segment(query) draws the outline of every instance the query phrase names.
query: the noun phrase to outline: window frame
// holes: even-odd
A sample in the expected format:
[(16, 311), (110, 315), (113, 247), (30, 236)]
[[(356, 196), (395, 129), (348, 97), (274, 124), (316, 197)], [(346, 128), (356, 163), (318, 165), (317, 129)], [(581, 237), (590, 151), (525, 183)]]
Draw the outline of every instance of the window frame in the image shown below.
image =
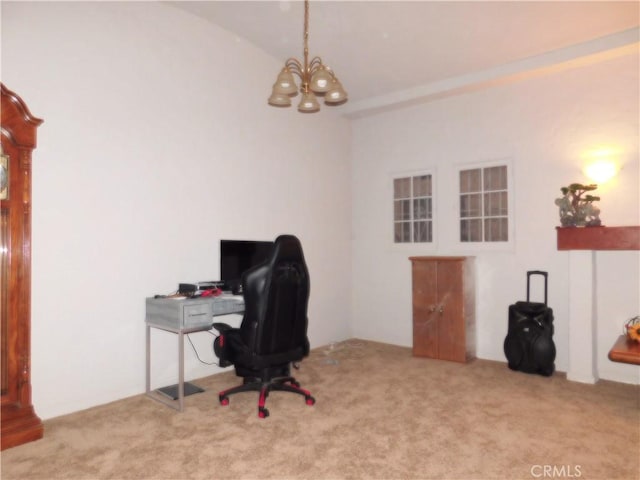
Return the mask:
[[(457, 248), (470, 251), (514, 251), (515, 222), (514, 207), (515, 202), (514, 171), (513, 162), (511, 158), (498, 159), (464, 164), (459, 164), (455, 166), (455, 174), (457, 202), (457, 209), (456, 214), (457, 220), (456, 237)], [(507, 241), (488, 241), (484, 240), (484, 224), (482, 228), (482, 240), (478, 241), (462, 241), (462, 200), (463, 192), (461, 191), (460, 178), (461, 172), (468, 170), (488, 169), (494, 167), (506, 167), (507, 197)], [(482, 215), (478, 217), (484, 223), (485, 218), (492, 218), (484, 214), (484, 199), (481, 203), (481, 211)], [(483, 197), (487, 192), (482, 184), (482, 188), (478, 193)], [(484, 179), (484, 170), (482, 174), (482, 179)]]
[[(390, 173), (390, 184), (391, 209), (390, 215), (391, 219), (391, 226), (390, 239), (393, 246), (399, 248), (405, 247), (434, 249), (436, 245), (436, 202), (437, 193), (436, 190), (436, 173), (434, 168), (423, 169)], [(405, 221), (410, 224), (410, 241), (402, 242), (397, 242), (395, 238), (395, 229), (397, 221), (395, 217), (395, 180), (409, 178), (411, 186), (411, 196), (406, 198), (410, 204), (410, 219)], [(414, 222), (419, 219), (414, 218), (414, 201), (420, 198), (430, 198), (431, 202), (431, 217), (425, 220), (431, 224), (431, 241), (418, 242), (414, 241)], [(415, 197), (413, 190), (413, 178), (423, 176), (430, 176), (431, 180), (431, 193), (427, 196), (421, 196)]]

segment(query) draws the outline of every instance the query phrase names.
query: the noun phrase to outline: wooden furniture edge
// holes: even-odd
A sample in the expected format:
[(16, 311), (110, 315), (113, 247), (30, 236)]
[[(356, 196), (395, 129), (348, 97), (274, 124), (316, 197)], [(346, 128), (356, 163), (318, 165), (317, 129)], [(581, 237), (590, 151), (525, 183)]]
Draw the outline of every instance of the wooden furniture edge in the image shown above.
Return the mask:
[(640, 226), (618, 226), (610, 227), (602, 226), (600, 227), (556, 227), (557, 233), (557, 250), (640, 250)]
[(620, 335), (609, 352), (608, 357), (611, 361), (640, 365), (640, 343), (630, 340), (627, 335)]

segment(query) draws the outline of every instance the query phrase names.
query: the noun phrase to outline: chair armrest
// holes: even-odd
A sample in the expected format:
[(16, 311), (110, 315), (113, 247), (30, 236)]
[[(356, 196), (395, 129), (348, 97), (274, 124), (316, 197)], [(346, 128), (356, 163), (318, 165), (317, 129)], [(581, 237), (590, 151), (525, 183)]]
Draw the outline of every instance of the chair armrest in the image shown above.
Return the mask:
[(237, 332), (240, 330), (224, 323), (213, 323), (212, 326), (221, 334), (216, 337), (213, 343), (213, 349), (215, 354), (219, 359), (218, 365), (221, 367), (226, 367), (232, 365), (233, 363), (231, 355), (233, 355), (233, 349), (230, 349), (228, 345), (228, 336), (232, 337), (235, 336), (233, 332)]
[(234, 328), (227, 324), (223, 323), (213, 323), (212, 325), (215, 329), (221, 333), (228, 332), (226, 331), (234, 330)]

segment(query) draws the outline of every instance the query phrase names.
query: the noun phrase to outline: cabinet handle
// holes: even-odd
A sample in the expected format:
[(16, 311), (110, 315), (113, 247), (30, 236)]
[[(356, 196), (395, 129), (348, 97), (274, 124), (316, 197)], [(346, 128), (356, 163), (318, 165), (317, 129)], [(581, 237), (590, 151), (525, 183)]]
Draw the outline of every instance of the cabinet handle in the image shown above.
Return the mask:
[(429, 311), (430, 313), (434, 313), (436, 310), (436, 306), (433, 306), (433, 305), (429, 307)]
[(444, 311), (444, 306), (441, 305), (439, 308), (439, 310), (438, 310), (441, 315)]

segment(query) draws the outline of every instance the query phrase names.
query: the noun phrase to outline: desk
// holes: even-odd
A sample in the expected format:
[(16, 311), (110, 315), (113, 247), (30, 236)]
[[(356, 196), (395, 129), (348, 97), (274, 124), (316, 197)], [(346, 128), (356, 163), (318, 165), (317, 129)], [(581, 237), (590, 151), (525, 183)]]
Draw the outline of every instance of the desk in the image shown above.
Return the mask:
[[(213, 322), (213, 317), (233, 313), (242, 313), (244, 309), (244, 302), (241, 296), (223, 295), (222, 296), (191, 299), (161, 298), (147, 298), (145, 322), (146, 326), (146, 385), (145, 392), (147, 396), (181, 412), (184, 408), (185, 385), (184, 378), (184, 334), (211, 330)], [(177, 334), (178, 344), (178, 367), (177, 400), (174, 400), (155, 390), (151, 391), (151, 328), (158, 329)]]
[(640, 365), (640, 343), (630, 340), (627, 335), (620, 335), (610, 351), (608, 356), (611, 361), (634, 364)]

